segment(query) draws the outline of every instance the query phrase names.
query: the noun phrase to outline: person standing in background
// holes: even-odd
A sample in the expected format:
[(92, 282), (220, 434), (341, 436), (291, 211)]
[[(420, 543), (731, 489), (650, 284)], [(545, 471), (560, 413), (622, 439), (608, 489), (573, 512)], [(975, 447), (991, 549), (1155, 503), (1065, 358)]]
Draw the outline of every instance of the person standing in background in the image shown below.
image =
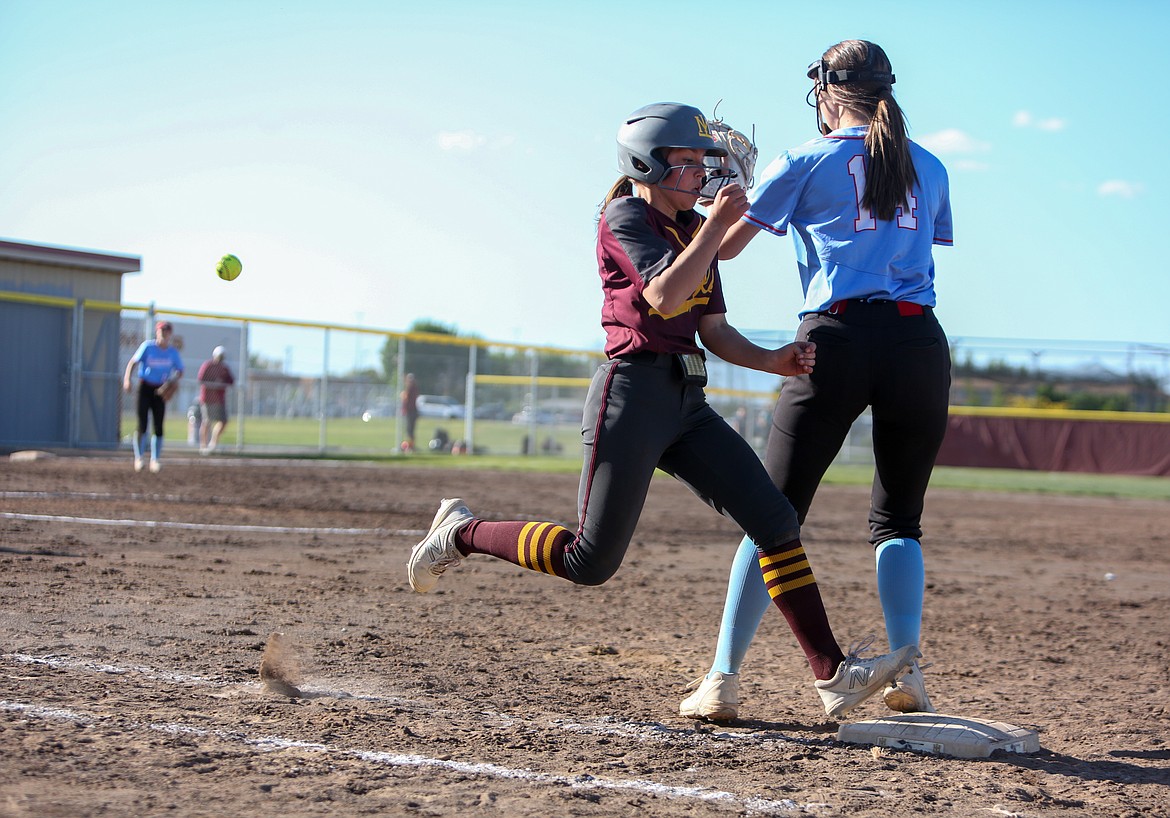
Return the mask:
[(402, 452), (414, 452), (414, 442), (416, 425), (419, 414), (417, 402), (419, 397), (419, 389), (415, 377), (412, 373), (406, 373), (404, 381), (404, 388), (400, 394), (401, 404), (400, 411), (405, 421), (405, 432), (401, 447)]
[[(136, 472), (142, 471), (144, 464), (143, 439), (146, 433), (148, 414), (153, 418), (153, 434), (150, 441), (150, 461), (149, 468), (152, 473), (158, 473), (161, 469), (160, 457), (163, 444), (165, 406), (184, 370), (180, 354), (171, 344), (174, 326), (168, 321), (158, 321), (155, 328), (155, 339), (144, 341), (131, 358), (125, 370), (123, 384), (125, 392), (129, 393), (132, 388), (132, 374), (137, 366), (139, 379), (139, 386), (137, 402), (137, 428), (133, 436), (134, 466)], [(168, 387), (169, 393), (163, 390), (164, 385)]]
[(226, 351), (223, 346), (216, 346), (212, 353), (212, 357), (201, 365), (198, 375), (202, 421), (200, 425), (200, 453), (206, 456), (215, 451), (227, 422), (226, 389), (235, 382), (231, 371), (224, 361)]

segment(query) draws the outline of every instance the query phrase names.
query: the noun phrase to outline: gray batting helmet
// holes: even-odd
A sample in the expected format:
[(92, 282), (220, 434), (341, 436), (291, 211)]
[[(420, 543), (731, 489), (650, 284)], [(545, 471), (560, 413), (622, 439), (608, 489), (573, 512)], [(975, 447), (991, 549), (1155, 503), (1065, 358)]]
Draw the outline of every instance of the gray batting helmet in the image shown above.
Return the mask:
[(690, 148), (702, 150), (710, 156), (727, 156), (727, 151), (712, 138), (706, 117), (695, 107), (674, 103), (657, 103), (642, 107), (628, 116), (620, 127), (617, 135), (619, 168), (627, 177), (649, 184), (655, 184), (663, 178), (669, 169), (661, 153), (668, 148)]

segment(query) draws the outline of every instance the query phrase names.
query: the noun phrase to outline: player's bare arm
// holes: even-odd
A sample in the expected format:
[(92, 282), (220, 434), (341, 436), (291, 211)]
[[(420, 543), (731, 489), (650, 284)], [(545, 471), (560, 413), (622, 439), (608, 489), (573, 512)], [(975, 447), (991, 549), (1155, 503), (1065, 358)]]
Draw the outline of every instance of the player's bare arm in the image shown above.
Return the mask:
[(726, 260), (736, 258), (761, 229), (749, 222), (739, 220), (728, 229), (720, 245), (719, 252), (719, 260)]
[(123, 384), (124, 391), (128, 393), (131, 392), (132, 386), (132, 375), (134, 367), (139, 363), (136, 359), (133, 359), (128, 362), (124, 375)]
[(705, 348), (723, 360), (743, 367), (785, 376), (793, 376), (811, 373), (815, 364), (815, 342), (794, 342), (774, 350), (763, 348), (751, 342), (727, 322), (725, 314), (712, 314), (702, 317), (699, 326), (699, 336)]
[(689, 298), (701, 284), (718, 252), (727, 230), (738, 221), (748, 208), (746, 193), (737, 185), (728, 185), (720, 190), (709, 207), (707, 219), (686, 249), (681, 253), (671, 266), (647, 285), (643, 294), (649, 304), (657, 310), (667, 315), (671, 314)]

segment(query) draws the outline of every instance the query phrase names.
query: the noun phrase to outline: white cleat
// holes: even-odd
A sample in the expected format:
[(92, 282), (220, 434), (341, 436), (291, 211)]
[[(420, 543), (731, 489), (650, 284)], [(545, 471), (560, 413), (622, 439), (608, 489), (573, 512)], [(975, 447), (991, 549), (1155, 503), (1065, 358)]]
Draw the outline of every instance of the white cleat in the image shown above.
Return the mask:
[(891, 683), (899, 672), (911, 664), (919, 654), (916, 645), (906, 646), (894, 652), (867, 659), (860, 659), (857, 654), (868, 648), (874, 637), (870, 637), (851, 648), (848, 655), (838, 668), (833, 678), (826, 680), (818, 680), (814, 684), (823, 702), (826, 712), (830, 717), (837, 718), (847, 713)]
[(156, 474), (161, 471), (161, 465), (160, 461), (152, 459), (149, 465), (149, 471)]
[(442, 501), (425, 538), (414, 547), (407, 565), (410, 585), (415, 592), (425, 593), (433, 589), (446, 569), (460, 564), (462, 556), (455, 544), (455, 532), (474, 517), (461, 499), (455, 498)]
[(926, 691), (922, 669), (930, 664), (922, 666), (915, 660), (906, 671), (884, 690), (883, 701), (892, 710), (904, 713), (932, 713), (936, 712), (931, 703)]
[(134, 460), (134, 468), (135, 472), (141, 472), (144, 467), (144, 460), (140, 457), (136, 457)]
[(737, 719), (739, 702), (738, 690), (739, 674), (715, 672), (690, 683), (687, 688), (695, 691), (680, 703), (679, 712), (682, 716), (694, 719), (704, 719), (714, 721), (731, 721)]

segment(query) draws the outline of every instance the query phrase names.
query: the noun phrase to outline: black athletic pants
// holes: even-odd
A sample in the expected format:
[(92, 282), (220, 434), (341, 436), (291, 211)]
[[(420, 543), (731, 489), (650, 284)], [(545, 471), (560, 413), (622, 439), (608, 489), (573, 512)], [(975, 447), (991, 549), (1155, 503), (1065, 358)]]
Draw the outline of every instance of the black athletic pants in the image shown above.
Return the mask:
[(148, 413), (153, 419), (153, 434), (161, 439), (163, 435), (163, 431), (166, 403), (158, 393), (158, 386), (140, 380), (137, 401), (138, 432), (140, 436), (146, 432), (148, 424)]
[(776, 405), (764, 465), (783, 494), (794, 504), (802, 524), (822, 477), (841, 448), (854, 420), (869, 406), (872, 412), (875, 470), (869, 519), (872, 544), (895, 537), (922, 538), (921, 519), (926, 488), (946, 429), (951, 365), (946, 335), (929, 307), (920, 315), (901, 315), (895, 302), (848, 301), (841, 314), (813, 314), (802, 320), (796, 338), (817, 343), (815, 368), (811, 375), (787, 378)]
[(622, 562), (640, 516), (655, 468), (660, 468), (685, 484), (708, 505), (737, 523), (758, 545), (767, 548), (799, 538), (796, 511), (768, 476), (752, 447), (709, 406), (701, 386), (686, 383), (673, 356), (641, 353), (633, 360), (613, 359), (601, 365), (593, 378), (583, 416), (584, 459), (578, 501), (580, 526), (576, 540), (565, 552), (565, 568), (575, 582), (599, 585), (615, 573)]

